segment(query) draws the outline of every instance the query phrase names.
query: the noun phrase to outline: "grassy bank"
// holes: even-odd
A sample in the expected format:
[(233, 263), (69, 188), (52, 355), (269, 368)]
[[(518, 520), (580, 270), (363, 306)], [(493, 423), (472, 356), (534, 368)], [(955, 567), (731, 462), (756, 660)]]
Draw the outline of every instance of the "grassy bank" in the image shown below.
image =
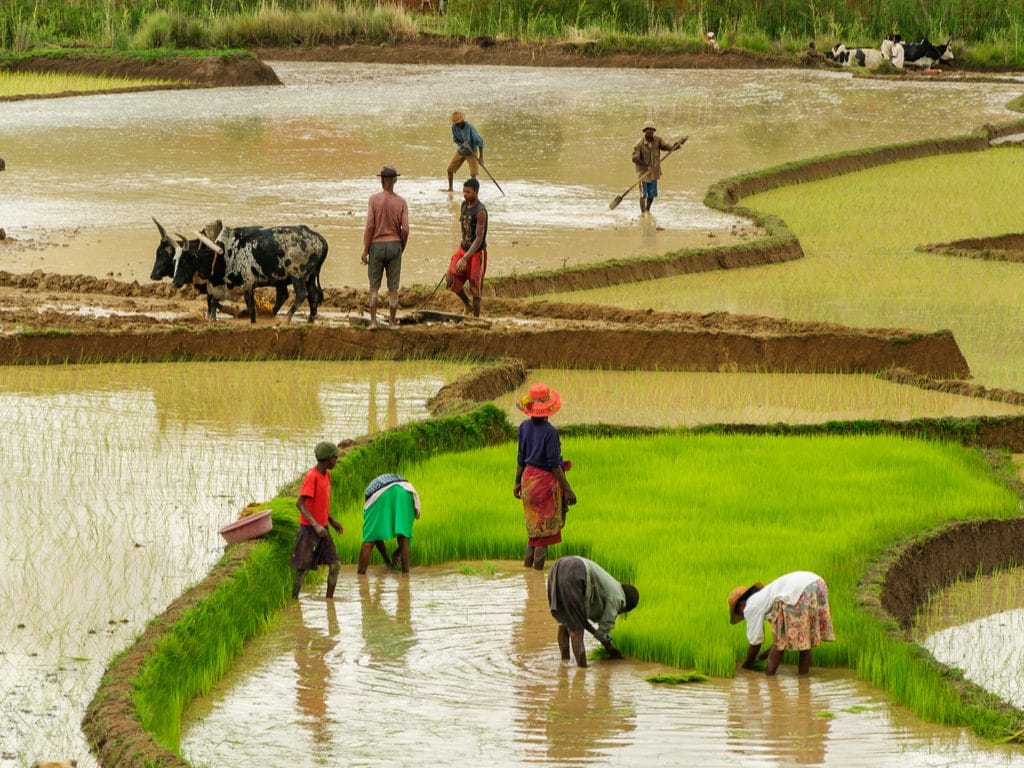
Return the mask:
[(281, 46), (395, 41), (426, 34), (454, 37), (488, 36), (522, 41), (569, 43), (593, 54), (616, 52), (702, 52), (704, 32), (715, 31), (722, 46), (751, 52), (792, 56), (804, 51), (812, 38), (824, 49), (839, 40), (860, 45), (876, 45), (889, 31), (899, 31), (905, 39), (954, 37), (958, 59), (978, 67), (1024, 66), (1024, 7), (987, 0), (951, 0), (925, 5), (907, 0), (889, 0), (867, 12), (863, 4), (833, 0), (809, 5), (785, 2), (757, 4), (734, 0), (709, 5), (701, 0), (557, 0), (541, 3), (536, 0), (451, 0), (444, 16), (411, 14), (401, 6), (356, 2), (227, 0), (215, 6), (195, 0), (125, 3), (114, 0), (82, 0), (73, 4), (58, 0), (10, 0), (0, 20), (0, 49), (20, 51), (55, 45), (115, 47), (170, 47)]

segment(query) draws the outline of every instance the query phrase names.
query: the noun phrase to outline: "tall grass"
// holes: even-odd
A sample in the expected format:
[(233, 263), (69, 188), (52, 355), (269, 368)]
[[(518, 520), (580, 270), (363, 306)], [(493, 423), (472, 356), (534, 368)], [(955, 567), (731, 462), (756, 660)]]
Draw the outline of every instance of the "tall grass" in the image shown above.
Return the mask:
[[(740, 0), (582, 0), (451, 0), (447, 15), (412, 17), (399, 4), (309, 2), (305, 0), (221, 0), (216, 5), (200, 0), (121, 2), (117, 0), (8, 0), (0, 17), (0, 49), (18, 51), (51, 44), (125, 47), (130, 44), (152, 46), (292, 45), (326, 43), (357, 39), (372, 42), (399, 39), (422, 30), (447, 35), (475, 36), (484, 35), (525, 40), (580, 41), (580, 33), (597, 50), (699, 50), (704, 32), (714, 30), (722, 44), (766, 53), (804, 50), (807, 39), (873, 44), (894, 30), (910, 40), (929, 34), (933, 40), (953, 36), (958, 43), (977, 43), (975, 62), (995, 66), (1022, 64), (1024, 6), (989, 0), (943, 0), (925, 4), (915, 0), (886, 0), (872, 6), (840, 0), (811, 3), (785, 0), (754, 4)], [(961, 50), (969, 59), (975, 55), (973, 45)]]
[[(581, 503), (569, 510), (565, 541), (552, 555), (579, 554), (594, 558), (623, 580), (634, 580), (642, 594), (641, 608), (617, 624), (616, 639), (628, 654), (722, 676), (731, 675), (746, 646), (743, 631), (728, 624), (725, 597), (735, 584), (769, 580), (792, 569), (812, 569), (828, 580), (838, 640), (815, 651), (816, 664), (849, 666), (925, 718), (942, 723), (971, 724), (984, 734), (1007, 733), (1012, 724), (996, 715), (969, 707), (917, 647), (892, 639), (884, 627), (857, 606), (858, 585), (871, 564), (894, 544), (951, 519), (1006, 518), (1019, 514), (1019, 499), (992, 477), (980, 455), (957, 446), (881, 437), (815, 437), (785, 438), (671, 434), (628, 438), (574, 437), (563, 442), (563, 454), (577, 465), (569, 475)], [(511, 444), (439, 457), (403, 469), (424, 500), (424, 513), (415, 530), (413, 561), (423, 564), (478, 558), (518, 558), (525, 540), (520, 506), (511, 494), (516, 448)], [(349, 531), (359, 531), (362, 497), (339, 490), (340, 516)], [(345, 535), (338, 544), (343, 559), (354, 561), (360, 537)]]

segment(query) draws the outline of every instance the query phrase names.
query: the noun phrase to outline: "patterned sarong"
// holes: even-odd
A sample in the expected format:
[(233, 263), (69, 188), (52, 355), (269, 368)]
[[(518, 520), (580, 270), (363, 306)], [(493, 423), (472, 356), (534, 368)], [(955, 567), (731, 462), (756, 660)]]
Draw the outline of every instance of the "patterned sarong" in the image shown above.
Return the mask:
[(398, 475), (382, 475), (374, 480), (366, 490), (363, 517), (363, 542), (380, 541), (395, 538), (398, 534), (411, 540), (414, 519), (418, 519), (420, 512), (420, 500), (414, 487)]
[(530, 546), (547, 546), (561, 541), (561, 533), (565, 520), (563, 512), (562, 489), (554, 473), (527, 464), (522, 476), (521, 498), (523, 502), (525, 522)]
[(813, 648), (822, 642), (835, 640), (828, 601), (828, 590), (824, 580), (818, 579), (804, 590), (796, 604), (788, 605), (781, 600), (775, 600), (769, 610), (768, 619), (773, 633), (772, 646), (779, 651), (793, 650), (801, 651)]

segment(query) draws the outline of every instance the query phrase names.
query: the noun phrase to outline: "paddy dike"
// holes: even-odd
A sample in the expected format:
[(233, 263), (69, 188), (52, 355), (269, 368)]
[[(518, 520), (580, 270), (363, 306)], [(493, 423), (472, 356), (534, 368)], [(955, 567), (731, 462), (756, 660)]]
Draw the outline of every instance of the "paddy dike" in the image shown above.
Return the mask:
[[(365, 293), (354, 289), (327, 290), (318, 321), (313, 326), (301, 321), (302, 311), (290, 325), (280, 319), (262, 318), (255, 325), (231, 319), (211, 324), (202, 319), (203, 303), (164, 284), (137, 285), (83, 276), (0, 276), (0, 364), (194, 360), (441, 358), (491, 361), (514, 356), (529, 367), (552, 367), (704, 371), (875, 372), (897, 367), (926, 377), (962, 379), (971, 371), (951, 332), (852, 328), (838, 325), (719, 313), (672, 313), (503, 299), (485, 299), (483, 319), (462, 318), (457, 298), (448, 294), (428, 297), (425, 288), (403, 293), (403, 324), (398, 330), (367, 330), (363, 316)], [(415, 310), (428, 298), (442, 312), (424, 313)]]
[(923, 252), (934, 253), (958, 257), (998, 261), (1006, 261), (1024, 263), (1024, 233), (1011, 233), (993, 237), (969, 238), (943, 243), (932, 244), (921, 246), (918, 250)]

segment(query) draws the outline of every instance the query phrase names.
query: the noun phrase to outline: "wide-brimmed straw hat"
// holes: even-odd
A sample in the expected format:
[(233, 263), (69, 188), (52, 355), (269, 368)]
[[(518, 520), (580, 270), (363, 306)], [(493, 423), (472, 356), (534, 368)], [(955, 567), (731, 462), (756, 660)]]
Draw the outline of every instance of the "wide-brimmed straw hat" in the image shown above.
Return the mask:
[(562, 402), (559, 394), (551, 389), (546, 383), (536, 383), (530, 386), (528, 395), (520, 399), (516, 404), (518, 409), (525, 414), (532, 417), (549, 417), (558, 411), (561, 407)]
[(656, 125), (652, 120), (648, 120), (644, 122), (642, 129), (645, 131), (649, 129), (656, 130)]
[(465, 118), (464, 113), (460, 110), (456, 110), (451, 113), (450, 119), (450, 123), (457, 123), (462, 122)]
[(763, 584), (758, 581), (753, 584), (748, 586), (737, 586), (729, 594), (728, 600), (730, 619), (730, 624), (736, 624), (743, 620), (744, 616), (735, 609), (738, 603), (747, 599), (755, 592), (763, 588)]

